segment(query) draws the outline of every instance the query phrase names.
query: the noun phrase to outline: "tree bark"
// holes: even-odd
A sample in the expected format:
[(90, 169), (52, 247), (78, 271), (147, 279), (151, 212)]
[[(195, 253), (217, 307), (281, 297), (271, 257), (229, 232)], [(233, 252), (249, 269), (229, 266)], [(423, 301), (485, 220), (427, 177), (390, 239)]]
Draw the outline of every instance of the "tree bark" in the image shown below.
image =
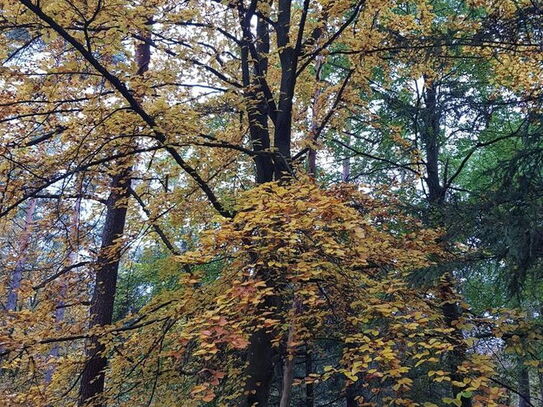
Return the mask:
[(269, 393), (275, 367), (275, 352), (271, 345), (272, 335), (264, 329), (260, 329), (251, 336), (247, 354), (248, 364), (245, 374), (247, 378), (244, 390), (244, 395), (239, 403), (240, 407), (251, 407), (255, 405), (259, 407), (265, 407), (268, 405)]
[(26, 257), (26, 252), (30, 242), (30, 238), (36, 204), (36, 199), (30, 199), (26, 211), (23, 229), (19, 239), (17, 259), (11, 278), (8, 285), (8, 293), (5, 307), (7, 311), (14, 311), (17, 309), (18, 295), (18, 291), (21, 285), (23, 277), (23, 273)]
[(270, 152), (270, 139), (268, 123), (268, 106), (262, 85), (268, 69), (268, 60), (266, 56), (269, 52), (270, 45), (269, 26), (267, 22), (260, 18), (257, 21), (257, 28), (258, 40), (256, 46), (256, 51), (261, 57), (259, 61), (254, 66), (252, 70), (250, 66), (249, 49), (251, 45), (250, 24), (250, 16), (244, 16), (241, 23), (244, 34), (242, 38), (241, 56), (242, 66), (242, 76), (243, 84), (246, 90), (245, 95), (247, 102), (247, 110), (249, 122), (249, 130), (253, 152), (257, 153), (254, 157), (256, 169), (256, 182), (260, 184), (274, 180), (273, 179), (274, 170)]
[[(90, 327), (111, 325), (113, 314), (118, 272), (122, 249), (119, 239), (123, 236), (126, 220), (127, 206), (131, 188), (131, 168), (119, 162), (119, 173), (113, 176), (110, 187), (111, 192), (106, 204), (106, 213), (100, 252), (96, 264), (96, 273), (93, 297), (91, 301), (90, 318)], [(83, 406), (91, 402), (93, 406), (103, 407), (104, 403), (100, 398), (104, 391), (105, 381), (105, 369), (107, 365), (107, 357), (104, 353), (106, 348), (100, 341), (98, 337), (93, 336), (87, 345), (87, 362), (81, 377), (79, 405)], [(136, 53), (137, 75), (144, 75), (149, 68), (151, 55), (150, 44), (150, 35), (147, 31), (141, 34), (145, 40), (140, 42), (136, 45)]]
[[(305, 374), (308, 378), (310, 374), (313, 373), (313, 362), (312, 345), (306, 345), (305, 366)], [(314, 391), (314, 383), (306, 383), (306, 394), (305, 407), (314, 407), (315, 398)]]
[[(313, 99), (311, 107), (311, 122), (310, 133), (311, 143), (316, 143), (317, 139), (318, 123), (318, 104), (321, 91), (319, 84), (321, 79), (321, 69), (323, 60), (323, 56), (318, 55), (316, 58), (315, 66), (316, 74), (316, 83), (317, 85), (313, 95)], [(308, 154), (308, 172), (314, 179), (317, 174), (317, 166), (316, 161), (317, 157), (317, 153), (313, 146), (310, 146)]]
[[(130, 183), (130, 169), (128, 168), (113, 177), (111, 184), (111, 192), (108, 199), (104, 226), (102, 234), (102, 243), (96, 266), (96, 274), (90, 312), (90, 326), (95, 327), (111, 324), (116, 290), (118, 271), (122, 249), (119, 240), (123, 235), (125, 226)], [(107, 365), (107, 358), (104, 353), (105, 347), (97, 336), (92, 336), (87, 345), (87, 362), (81, 377), (79, 405), (83, 406), (90, 402), (92, 406), (101, 407), (106, 405), (99, 399), (104, 390), (105, 378), (105, 369)]]
[(277, 46), (280, 50), (279, 55), (281, 70), (280, 88), (277, 115), (277, 119), (275, 127), (274, 144), (277, 154), (275, 162), (275, 178), (280, 179), (291, 174), (291, 140), (293, 99), (296, 82), (296, 73), (298, 62), (298, 50), (290, 42), (291, 8), (292, 0), (278, 0), (278, 13), (276, 29), (277, 39)]
[[(292, 321), (289, 328), (286, 346), (285, 347), (286, 350), (284, 358), (283, 374), (282, 389), (279, 407), (289, 407), (290, 405), (292, 388), (294, 377), (294, 365), (296, 348), (294, 344), (296, 332), (295, 322)], [(295, 299), (291, 310), (291, 314), (293, 318), (299, 313), (301, 307), (297, 299)]]
[[(421, 128), (421, 134), (426, 156), (426, 170), (427, 174), (425, 181), (428, 188), (428, 195), (427, 200), (431, 207), (443, 207), (446, 195), (446, 187), (441, 185), (439, 170), (440, 143), (439, 139), (441, 119), (441, 113), (438, 101), (438, 88), (436, 82), (430, 81), (424, 77), (426, 88), (424, 94), (425, 108), (422, 116), (423, 122)], [(457, 367), (466, 357), (466, 349), (463, 339), (462, 331), (457, 328), (454, 323), (462, 317), (462, 311), (459, 305), (455, 301), (444, 303), (441, 308), (446, 324), (454, 330), (452, 334), (456, 348), (449, 353), (449, 367), (452, 372), (451, 377), (454, 381), (462, 382), (463, 376), (456, 373)], [(449, 275), (443, 286), (443, 296), (450, 299), (454, 297), (453, 282)], [(462, 407), (472, 407), (471, 398), (461, 397)], [(459, 387), (451, 386), (454, 398), (464, 390)], [(437, 219), (432, 219), (430, 223), (436, 223)], [(437, 220), (439, 225), (442, 220)]]
[[(81, 204), (82, 198), (81, 196), (77, 198), (72, 217), (70, 229), (70, 237), (75, 244), (75, 250), (70, 246), (68, 257), (68, 266), (74, 265), (78, 262), (79, 230), (79, 222), (81, 210)], [(67, 285), (63, 280), (62, 282), (63, 277), (61, 277), (60, 287), (55, 312), (55, 324), (57, 331), (60, 327), (60, 325), (64, 319), (65, 313), (64, 301), (67, 291)], [(47, 384), (51, 382), (56, 367), (53, 365), (48, 367), (45, 374), (44, 380)], [(60, 347), (59, 343), (54, 345), (49, 353), (49, 357), (58, 358)]]
[[(243, 83), (246, 90), (247, 109), (249, 118), (249, 129), (253, 151), (255, 152), (256, 182), (260, 184), (274, 180), (278, 180), (290, 170), (290, 136), (293, 85), (295, 78), (295, 69), (285, 74), (286, 70), (292, 69), (293, 54), (287, 51), (288, 57), (282, 54), (281, 59), (282, 74), (281, 89), (277, 111), (271, 111), (265, 96), (263, 86), (268, 67), (267, 55), (270, 45), (269, 24), (261, 18), (257, 18), (257, 35), (256, 50), (259, 57), (258, 62), (250, 52), (251, 40), (250, 25), (253, 14), (249, 12), (241, 16), (240, 22), (243, 34), (241, 49), (241, 62)], [(260, 329), (251, 335), (246, 355), (247, 367), (245, 371), (246, 381), (243, 394), (238, 403), (240, 407), (249, 407), (255, 405), (259, 407), (267, 407), (277, 359), (277, 351), (272, 345), (272, 334), (265, 329)], [(278, 44), (288, 40), (288, 32), (290, 24), (290, 0), (280, 0), (279, 13)], [(276, 117), (274, 138), (275, 156), (272, 161), (270, 133), (267, 119), (272, 116)], [(268, 297), (261, 306), (263, 312), (272, 308), (277, 308), (280, 301), (275, 297)], [(254, 66), (250, 67), (252, 58)], [(292, 90), (284, 92), (287, 88)]]
[(519, 360), (519, 373), (518, 390), (521, 395), (523, 395), (519, 397), (519, 407), (529, 407), (532, 405), (531, 402), (530, 380), (529, 371), (527, 367), (522, 364), (522, 360)]
[(356, 399), (356, 392), (355, 383), (351, 383), (349, 386), (348, 384), (345, 391), (346, 395), (346, 407), (358, 407), (358, 403)]
[(543, 407), (543, 372), (538, 372), (539, 390), (540, 406)]
[[(291, 12), (292, 0), (278, 0), (278, 8), (277, 23), (274, 25), (281, 69), (280, 89), (276, 108), (270, 108), (269, 101), (265, 99), (263, 86), (268, 62), (265, 55), (269, 52), (269, 26), (263, 19), (257, 18), (257, 55), (250, 55), (254, 62), (253, 81), (251, 77), (249, 55), (251, 35), (250, 30), (251, 19), (254, 15), (254, 10), (241, 16), (241, 27), (244, 34), (241, 50), (242, 73), (244, 86), (257, 89), (256, 93), (247, 92), (250, 130), (254, 151), (258, 153), (271, 148), (271, 138), (267, 124), (269, 118), (274, 121), (273, 146), (273, 159), (268, 159), (266, 155), (256, 155), (256, 176), (257, 184), (273, 180), (283, 180), (291, 176), (291, 142), (293, 98), (296, 81), (296, 74), (301, 47), (304, 21), (301, 23), (300, 32), (294, 46), (290, 40)], [(269, 393), (277, 358), (277, 351), (272, 345), (272, 335), (262, 328), (251, 335), (247, 353), (247, 366), (246, 373), (247, 379), (244, 390), (244, 395), (238, 404), (242, 407), (254, 406), (264, 407), (268, 405)], [(261, 307), (262, 311), (282, 309), (282, 300), (276, 296), (270, 296)], [(309, 7), (309, 1), (304, 1), (304, 15)], [(277, 286), (278, 283), (270, 278), (269, 283)]]
[[(428, 190), (428, 201), (432, 204), (439, 204), (443, 203), (445, 196), (445, 191), (441, 184), (439, 172), (439, 161), (440, 147), (439, 138), (441, 117), (441, 113), (438, 105), (437, 90), (437, 85), (434, 83), (429, 83), (424, 94), (425, 108), (422, 115), (423, 119), (423, 123), (421, 127), (421, 134), (426, 156), (426, 169), (427, 175), (425, 179)], [(426, 78), (424, 82), (429, 82)]]
[[(294, 355), (287, 351), (283, 368), (283, 379), (281, 396), (280, 403), (280, 407), (289, 407), (291, 400), (292, 388), (294, 377)], [(292, 339), (290, 331), (289, 333), (289, 339)]]
[[(461, 318), (462, 313), (460, 308), (454, 299), (453, 283), (449, 276), (446, 276), (444, 284), (441, 289), (444, 302), (441, 308), (447, 326), (453, 329), (451, 335), (455, 349), (449, 353), (449, 359), (448, 363), (451, 374), (451, 381), (462, 382), (464, 377), (457, 372), (457, 367), (462, 361), (466, 359), (466, 347), (463, 336), (462, 331), (456, 327), (455, 322)], [(472, 403), (471, 398), (461, 397), (461, 407), (472, 407)], [(463, 392), (463, 388), (452, 385), (452, 391), (455, 398)]]

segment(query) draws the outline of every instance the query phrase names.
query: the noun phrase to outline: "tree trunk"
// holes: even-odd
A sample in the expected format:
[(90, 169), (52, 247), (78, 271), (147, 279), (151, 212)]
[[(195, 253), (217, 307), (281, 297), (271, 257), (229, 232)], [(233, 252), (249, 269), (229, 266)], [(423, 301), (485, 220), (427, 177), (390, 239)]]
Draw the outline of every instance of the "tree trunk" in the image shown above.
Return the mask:
[[(246, 356), (247, 360), (247, 367), (245, 371), (246, 380), (243, 395), (238, 403), (239, 407), (251, 407), (256, 405), (258, 407), (266, 407), (268, 404), (270, 389), (279, 355), (276, 347), (272, 346), (273, 334), (269, 332), (266, 328), (262, 328), (253, 333), (250, 337)], [(267, 296), (264, 301), (260, 306), (260, 312), (268, 312), (272, 310), (280, 313), (281, 301), (280, 297), (275, 296)]]
[[(263, 96), (264, 89), (260, 87), (260, 78), (264, 78), (267, 68), (267, 60), (265, 56), (269, 50), (268, 23), (257, 17), (257, 29), (259, 36), (257, 43), (257, 52), (260, 56), (259, 63), (255, 63), (252, 81), (251, 76), (249, 53), (250, 25), (253, 14), (247, 13), (241, 20), (241, 27), (244, 34), (241, 50), (242, 73), (244, 86), (255, 84), (256, 93), (247, 92), (250, 130), (254, 151), (260, 153), (259, 149), (268, 149), (271, 145), (268, 127), (268, 116), (274, 115), (275, 119), (274, 140), (274, 159), (256, 159), (256, 179), (259, 184), (273, 179), (280, 180), (291, 175), (291, 153), (292, 107), (299, 50), (291, 45), (289, 36), (292, 0), (279, 0), (277, 22), (275, 26), (277, 45), (281, 50), (279, 54), (281, 74), (279, 97), (276, 110), (272, 112)], [(246, 381), (243, 395), (238, 404), (241, 407), (257, 406), (264, 407), (268, 405), (269, 393), (277, 358), (277, 351), (272, 345), (272, 335), (264, 328), (252, 334), (249, 340), (247, 355)], [(281, 310), (281, 299), (276, 296), (267, 298), (261, 307), (263, 312), (272, 309)], [(278, 284), (270, 279), (268, 283)], [(251, 106), (257, 106), (256, 110)], [(251, 116), (251, 110), (255, 116)]]
[[(453, 283), (449, 276), (446, 276), (444, 284), (441, 289), (444, 302), (441, 308), (446, 323), (448, 327), (453, 329), (451, 335), (455, 348), (448, 354), (449, 358), (448, 364), (451, 372), (451, 380), (457, 382), (462, 382), (464, 377), (457, 372), (457, 366), (463, 362), (466, 358), (466, 347), (463, 336), (462, 331), (456, 327), (455, 322), (461, 318), (462, 314), (460, 309), (454, 298)], [(472, 407), (472, 403), (471, 398), (461, 397), (461, 407)], [(452, 385), (452, 391), (455, 399), (463, 391), (463, 388)]]
[[(321, 68), (323, 60), (323, 56), (318, 55), (316, 58), (315, 64), (316, 76), (316, 88), (313, 95), (313, 101), (311, 107), (311, 122), (310, 133), (311, 143), (314, 144), (317, 142), (318, 120), (318, 115), (319, 99), (321, 92), (320, 86), (321, 74)], [(308, 156), (308, 172), (311, 176), (315, 178), (317, 174), (317, 167), (316, 163), (317, 153), (312, 144), (309, 149)]]
[(251, 336), (247, 355), (248, 365), (245, 373), (247, 377), (244, 391), (245, 395), (240, 402), (240, 407), (250, 407), (256, 404), (259, 407), (266, 407), (268, 404), (269, 392), (275, 366), (275, 352), (271, 345), (272, 336), (262, 328)]
[[(351, 165), (350, 158), (348, 155), (347, 157), (343, 158), (342, 161), (342, 181), (345, 182), (349, 182), (350, 180)], [(346, 145), (349, 146), (351, 142), (351, 136), (349, 133), (346, 141)], [(350, 125), (348, 128), (350, 132)]]
[[(286, 354), (283, 370), (283, 383), (281, 396), (280, 403), (280, 407), (289, 407), (291, 399), (292, 388), (294, 377), (294, 359), (295, 355), (287, 351), (287, 356)], [(289, 332), (289, 339), (291, 339), (291, 336)]]
[[(296, 330), (294, 320), (290, 325), (287, 339), (286, 350), (284, 358), (283, 375), (282, 390), (280, 402), (280, 407), (289, 407), (291, 398), (292, 387), (294, 378), (294, 364), (296, 348), (294, 345)], [(301, 306), (295, 298), (291, 311), (292, 318), (294, 319), (299, 312)]]
[(428, 201), (432, 204), (440, 204), (444, 202), (445, 192), (442, 186), (439, 173), (439, 153), (440, 155), (439, 139), (441, 116), (440, 110), (438, 106), (437, 93), (437, 87), (435, 83), (429, 83), (424, 93), (425, 107), (424, 111), (422, 115), (423, 119), (423, 123), (421, 127), (421, 134), (426, 156), (426, 169), (427, 175), (425, 179), (428, 190)]
[[(130, 183), (130, 169), (124, 169), (121, 173), (114, 176), (111, 183), (111, 192), (107, 202), (105, 222), (102, 234), (102, 243), (96, 266), (96, 272), (94, 292), (91, 302), (90, 317), (90, 326), (94, 327), (108, 325), (112, 323), (113, 310), (121, 251), (121, 246), (119, 240), (123, 235), (125, 225)], [(105, 369), (107, 365), (107, 358), (104, 353), (105, 348), (96, 335), (89, 340), (87, 347), (87, 362), (81, 378), (79, 405), (82, 406), (90, 402), (95, 402), (92, 406), (101, 407), (105, 405), (98, 399), (103, 392), (105, 380)]]
[[(425, 181), (428, 188), (428, 203), (434, 207), (442, 207), (445, 202), (445, 187), (441, 185), (439, 170), (439, 164), (440, 144), (439, 140), (441, 117), (441, 113), (438, 104), (438, 97), (437, 86), (435, 82), (430, 82), (425, 76), (426, 89), (424, 94), (425, 108), (422, 115), (423, 121), (421, 128), (421, 133), (426, 155), (426, 170), (427, 174)], [(451, 302), (445, 302), (441, 308), (446, 324), (454, 330), (452, 334), (455, 344), (455, 349), (449, 353), (449, 367), (452, 373), (450, 378), (454, 381), (462, 382), (463, 376), (456, 373), (457, 367), (466, 357), (466, 348), (463, 339), (462, 331), (455, 327), (455, 322), (462, 317), (462, 310), (455, 300)], [(447, 275), (442, 294), (445, 299), (454, 299), (453, 280)], [(472, 407), (471, 398), (461, 397), (462, 407)], [(460, 387), (452, 386), (454, 398), (464, 390)], [(442, 220), (433, 219), (429, 222), (440, 224)]]
[(539, 390), (540, 406), (543, 407), (543, 372), (538, 372)]
[(529, 371), (527, 367), (522, 364), (522, 360), (519, 360), (519, 373), (518, 390), (520, 394), (519, 399), (519, 407), (530, 407), (531, 405), (530, 382)]
[(290, 40), (291, 12), (292, 0), (278, 0), (278, 13), (276, 29), (277, 46), (280, 50), (279, 55), (281, 70), (280, 90), (279, 95), (276, 125), (275, 124), (274, 143), (277, 154), (275, 162), (275, 178), (280, 179), (291, 174), (291, 143), (293, 99), (296, 82), (296, 73), (298, 62), (298, 50), (294, 48)]
[[(75, 244), (75, 250), (70, 246), (68, 257), (68, 265), (73, 265), (78, 262), (79, 230), (79, 222), (81, 210), (81, 197), (77, 198), (71, 222), (70, 231), (70, 237)], [(63, 281), (61, 281), (55, 312), (55, 324), (57, 331), (60, 327), (60, 325), (64, 319), (65, 313), (64, 301), (67, 291), (67, 284)], [(45, 374), (44, 380), (47, 384), (51, 382), (56, 367), (53, 365), (48, 367)], [(58, 358), (59, 354), (60, 346), (59, 344), (54, 344), (49, 354), (49, 357)]]
[[(106, 204), (106, 214), (102, 237), (101, 249), (96, 264), (96, 273), (94, 291), (91, 302), (90, 317), (90, 327), (109, 325), (112, 322), (119, 264), (122, 250), (119, 239), (123, 236), (125, 226), (128, 200), (131, 187), (131, 167), (119, 165), (120, 172), (113, 176), (110, 188), (111, 192)], [(104, 391), (105, 379), (105, 369), (107, 365), (107, 358), (104, 353), (105, 347), (95, 335), (89, 341), (87, 345), (87, 362), (81, 377), (79, 407), (91, 402), (95, 407), (103, 407), (104, 403), (100, 398)], [(151, 38), (149, 32), (143, 32), (141, 36), (145, 39), (136, 45), (136, 53), (137, 75), (144, 75), (149, 68), (151, 55), (150, 42)]]
[(348, 384), (345, 391), (346, 395), (346, 407), (358, 407), (358, 403), (356, 399), (356, 392), (355, 383)]
[(247, 111), (249, 123), (249, 130), (252, 148), (255, 153), (254, 160), (256, 168), (256, 183), (261, 184), (273, 180), (273, 169), (272, 160), (270, 154), (270, 141), (268, 121), (268, 103), (262, 86), (262, 82), (265, 78), (268, 68), (268, 61), (266, 56), (269, 52), (270, 45), (269, 26), (267, 22), (260, 18), (257, 19), (257, 27), (258, 41), (256, 45), (256, 51), (261, 57), (257, 64), (251, 70), (250, 63), (249, 48), (251, 44), (250, 21), (249, 16), (245, 16), (240, 23), (243, 31), (241, 53), (242, 79), (245, 90), (245, 95), (247, 102)]
[(21, 285), (23, 277), (23, 272), (26, 256), (26, 251), (29, 245), (33, 219), (36, 206), (36, 199), (30, 199), (26, 210), (25, 217), (24, 226), (19, 239), (19, 251), (17, 255), (18, 256), (8, 287), (8, 293), (5, 307), (7, 311), (15, 311), (17, 307), (18, 295), (18, 291)]
[[(306, 345), (305, 366), (305, 374), (308, 378), (310, 374), (313, 373), (313, 361), (312, 346), (308, 344)], [(306, 383), (306, 394), (305, 407), (314, 407), (315, 396), (314, 395), (314, 383)]]

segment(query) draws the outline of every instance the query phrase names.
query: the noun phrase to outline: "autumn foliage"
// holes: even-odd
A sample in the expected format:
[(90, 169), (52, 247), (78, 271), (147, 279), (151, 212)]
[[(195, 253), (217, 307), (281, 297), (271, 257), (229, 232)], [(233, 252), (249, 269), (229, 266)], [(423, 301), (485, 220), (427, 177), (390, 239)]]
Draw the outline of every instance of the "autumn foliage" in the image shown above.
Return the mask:
[(0, 407), (166, 407), (181, 406), (290, 407), (387, 407), (533, 407), (543, 397), (542, 260), (543, 63), (542, 40), (543, 8), (536, 0), (0, 0)]
[[(324, 189), (307, 179), (284, 184), (270, 183), (255, 188), (239, 197), (235, 218), (219, 220), (218, 227), (203, 233), (194, 250), (167, 260), (177, 265), (170, 273), (178, 280), (180, 288), (163, 292), (138, 312), (110, 326), (90, 332), (81, 327), (71, 326), (73, 338), (98, 334), (110, 356), (107, 392), (101, 396), (102, 402), (128, 406), (143, 404), (149, 395), (141, 391), (124, 394), (130, 388), (145, 388), (152, 392), (156, 405), (169, 405), (181, 398), (185, 407), (213, 401), (219, 405), (235, 405), (247, 379), (243, 355), (249, 347), (252, 335), (262, 329), (268, 333), (276, 351), (283, 348), (287, 362), (307, 348), (316, 355), (326, 352), (327, 343), (333, 342), (336, 350), (328, 362), (307, 375), (292, 381), (295, 387), (343, 379), (342, 392), (355, 385), (370, 389), (369, 396), (357, 396), (360, 405), (375, 405), (434, 406), (432, 402), (420, 402), (412, 397), (412, 390), (430, 383), (450, 382), (474, 398), (476, 406), (498, 406), (502, 392), (489, 379), (494, 372), (489, 356), (472, 354), (451, 372), (442, 369), (442, 358), (457, 347), (467, 347), (468, 340), (456, 340), (440, 311), (441, 304), (459, 300), (446, 288), (447, 280), (418, 288), (409, 283), (410, 272), (429, 266), (447, 256), (440, 242), (441, 232), (425, 228), (411, 217), (404, 214), (393, 197), (382, 190), (376, 199), (347, 184)], [(54, 360), (45, 356), (52, 343), (67, 340), (65, 328), (60, 335), (49, 330), (51, 310), (42, 306), (31, 313), (22, 311), (7, 315), (3, 323), (12, 327), (8, 335), (2, 336), (2, 344), (16, 354), (3, 368), (13, 372), (30, 369), (39, 378), (51, 366), (56, 366), (53, 378), (49, 384), (25, 385), (20, 393), (3, 393), (11, 405), (62, 405), (74, 390), (71, 380), (84, 362), (77, 346), (68, 348), (66, 354)], [(221, 262), (221, 274), (211, 279), (197, 265)], [(191, 265), (190, 272), (183, 271), (182, 265)], [(451, 376), (462, 377), (462, 382), (454, 381)], [(456, 405), (461, 398), (448, 400)]]

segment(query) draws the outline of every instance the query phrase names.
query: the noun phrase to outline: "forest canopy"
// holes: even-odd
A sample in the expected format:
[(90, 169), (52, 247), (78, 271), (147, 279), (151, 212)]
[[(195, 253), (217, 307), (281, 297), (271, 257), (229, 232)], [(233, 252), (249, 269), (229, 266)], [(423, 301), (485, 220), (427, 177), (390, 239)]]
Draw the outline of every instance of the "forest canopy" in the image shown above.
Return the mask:
[(0, 405), (8, 407), (290, 407), (514, 407), (543, 407), (543, 137), (543, 3), (535, 0), (0, 0)]

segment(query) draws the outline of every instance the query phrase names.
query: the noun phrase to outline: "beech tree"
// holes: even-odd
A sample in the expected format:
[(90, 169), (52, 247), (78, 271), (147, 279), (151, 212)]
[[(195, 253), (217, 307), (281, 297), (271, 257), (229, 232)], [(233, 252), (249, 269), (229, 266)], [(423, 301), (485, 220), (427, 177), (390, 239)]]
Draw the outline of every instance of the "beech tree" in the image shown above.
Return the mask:
[[(457, 201), (475, 199), (466, 188), (483, 154), (506, 143), (522, 157), (523, 151), (511, 142), (522, 137), (526, 120), (532, 129), (540, 127), (540, 6), (528, 1), (361, 1), (71, 0), (0, 0), (1, 81), (0, 224), (2, 231), (2, 304), (0, 350), (3, 399), (11, 406), (235, 405), (240, 406), (338, 405), (357, 406), (476, 406), (531, 405), (529, 368), (540, 369), (538, 316), (529, 319), (520, 310), (474, 310), (463, 298), (465, 279), (460, 272), (469, 259), (484, 258), (491, 245), (477, 220), (467, 220), (464, 230), (445, 216)], [(518, 389), (500, 379), (498, 365), (507, 351), (513, 353), (522, 379)], [(132, 287), (122, 285), (132, 272), (143, 269)], [(118, 287), (132, 292), (122, 299)], [(423, 284), (412, 281), (422, 274), (426, 276)]]

